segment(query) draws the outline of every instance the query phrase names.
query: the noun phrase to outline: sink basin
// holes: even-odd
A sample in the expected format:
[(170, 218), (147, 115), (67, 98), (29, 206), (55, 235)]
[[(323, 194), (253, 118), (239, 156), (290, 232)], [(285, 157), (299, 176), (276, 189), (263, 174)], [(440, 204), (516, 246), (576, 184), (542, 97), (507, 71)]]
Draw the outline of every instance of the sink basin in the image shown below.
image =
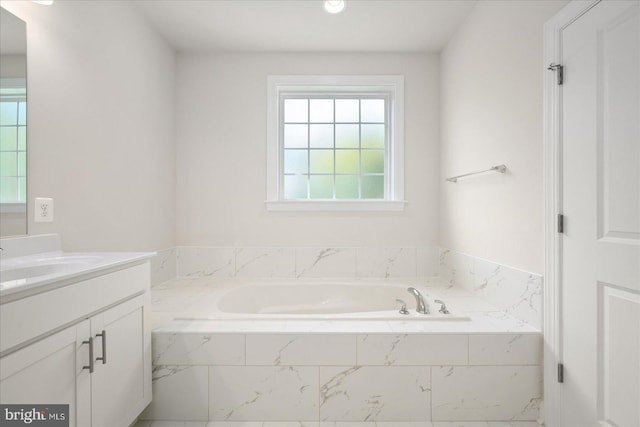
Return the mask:
[(0, 239), (0, 245), (3, 249), (0, 254), (0, 306), (34, 295), (89, 279), (145, 262), (155, 255), (155, 253), (131, 252), (65, 252), (61, 250), (61, 241), (59, 235), (39, 235)]
[(66, 262), (64, 263), (52, 263), (33, 265), (29, 266), (12, 268), (0, 271), (0, 282), (4, 282), (23, 279), (27, 279), (42, 276), (53, 274), (84, 266), (84, 263), (72, 263)]
[(29, 264), (16, 265), (0, 270), (0, 283), (24, 279), (31, 279), (43, 276), (83, 269), (88, 267), (100, 261), (100, 256), (80, 255), (73, 255), (69, 256), (55, 256), (41, 257), (33, 261)]

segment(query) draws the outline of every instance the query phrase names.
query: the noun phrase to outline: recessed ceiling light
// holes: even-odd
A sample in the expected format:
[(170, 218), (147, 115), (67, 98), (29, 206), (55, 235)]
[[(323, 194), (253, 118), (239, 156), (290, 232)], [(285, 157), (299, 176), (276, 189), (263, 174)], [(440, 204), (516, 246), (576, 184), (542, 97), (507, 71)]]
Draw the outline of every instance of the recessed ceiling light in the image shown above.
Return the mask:
[(325, 0), (324, 3), (324, 7), (326, 11), (330, 13), (335, 14), (339, 13), (343, 11), (345, 7), (345, 1), (343, 0)]
[(54, 2), (54, 0), (31, 0), (35, 3), (42, 5), (52, 5)]

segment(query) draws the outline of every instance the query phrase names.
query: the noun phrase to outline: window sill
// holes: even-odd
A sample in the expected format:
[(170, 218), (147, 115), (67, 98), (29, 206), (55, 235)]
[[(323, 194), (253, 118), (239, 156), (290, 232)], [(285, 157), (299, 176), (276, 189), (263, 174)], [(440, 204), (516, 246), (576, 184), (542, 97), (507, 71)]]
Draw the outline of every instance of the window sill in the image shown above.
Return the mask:
[(373, 211), (403, 211), (406, 201), (397, 201), (381, 200), (377, 201), (371, 200), (364, 201), (356, 200), (332, 201), (313, 201), (315, 200), (303, 201), (298, 200), (294, 201), (265, 201), (267, 211)]

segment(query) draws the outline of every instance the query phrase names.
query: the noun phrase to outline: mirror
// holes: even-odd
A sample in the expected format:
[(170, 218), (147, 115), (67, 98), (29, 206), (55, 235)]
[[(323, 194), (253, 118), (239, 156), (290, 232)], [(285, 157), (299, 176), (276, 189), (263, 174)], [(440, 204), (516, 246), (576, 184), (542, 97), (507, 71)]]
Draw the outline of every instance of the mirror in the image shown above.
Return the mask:
[(27, 129), (26, 110), (26, 74), (27, 68), (26, 45), (26, 23), (1, 7), (0, 10), (0, 237), (27, 234), (26, 159), (26, 133)]

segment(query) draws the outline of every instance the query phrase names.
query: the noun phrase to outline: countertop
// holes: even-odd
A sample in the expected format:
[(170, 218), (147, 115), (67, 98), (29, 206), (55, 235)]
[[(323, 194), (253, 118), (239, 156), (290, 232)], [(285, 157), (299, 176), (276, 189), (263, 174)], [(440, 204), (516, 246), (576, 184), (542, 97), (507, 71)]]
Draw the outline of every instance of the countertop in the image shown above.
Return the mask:
[(58, 251), (54, 251), (0, 259), (0, 304), (4, 304), (12, 301), (91, 278), (144, 262), (155, 256), (155, 252), (92, 252), (74, 253)]

